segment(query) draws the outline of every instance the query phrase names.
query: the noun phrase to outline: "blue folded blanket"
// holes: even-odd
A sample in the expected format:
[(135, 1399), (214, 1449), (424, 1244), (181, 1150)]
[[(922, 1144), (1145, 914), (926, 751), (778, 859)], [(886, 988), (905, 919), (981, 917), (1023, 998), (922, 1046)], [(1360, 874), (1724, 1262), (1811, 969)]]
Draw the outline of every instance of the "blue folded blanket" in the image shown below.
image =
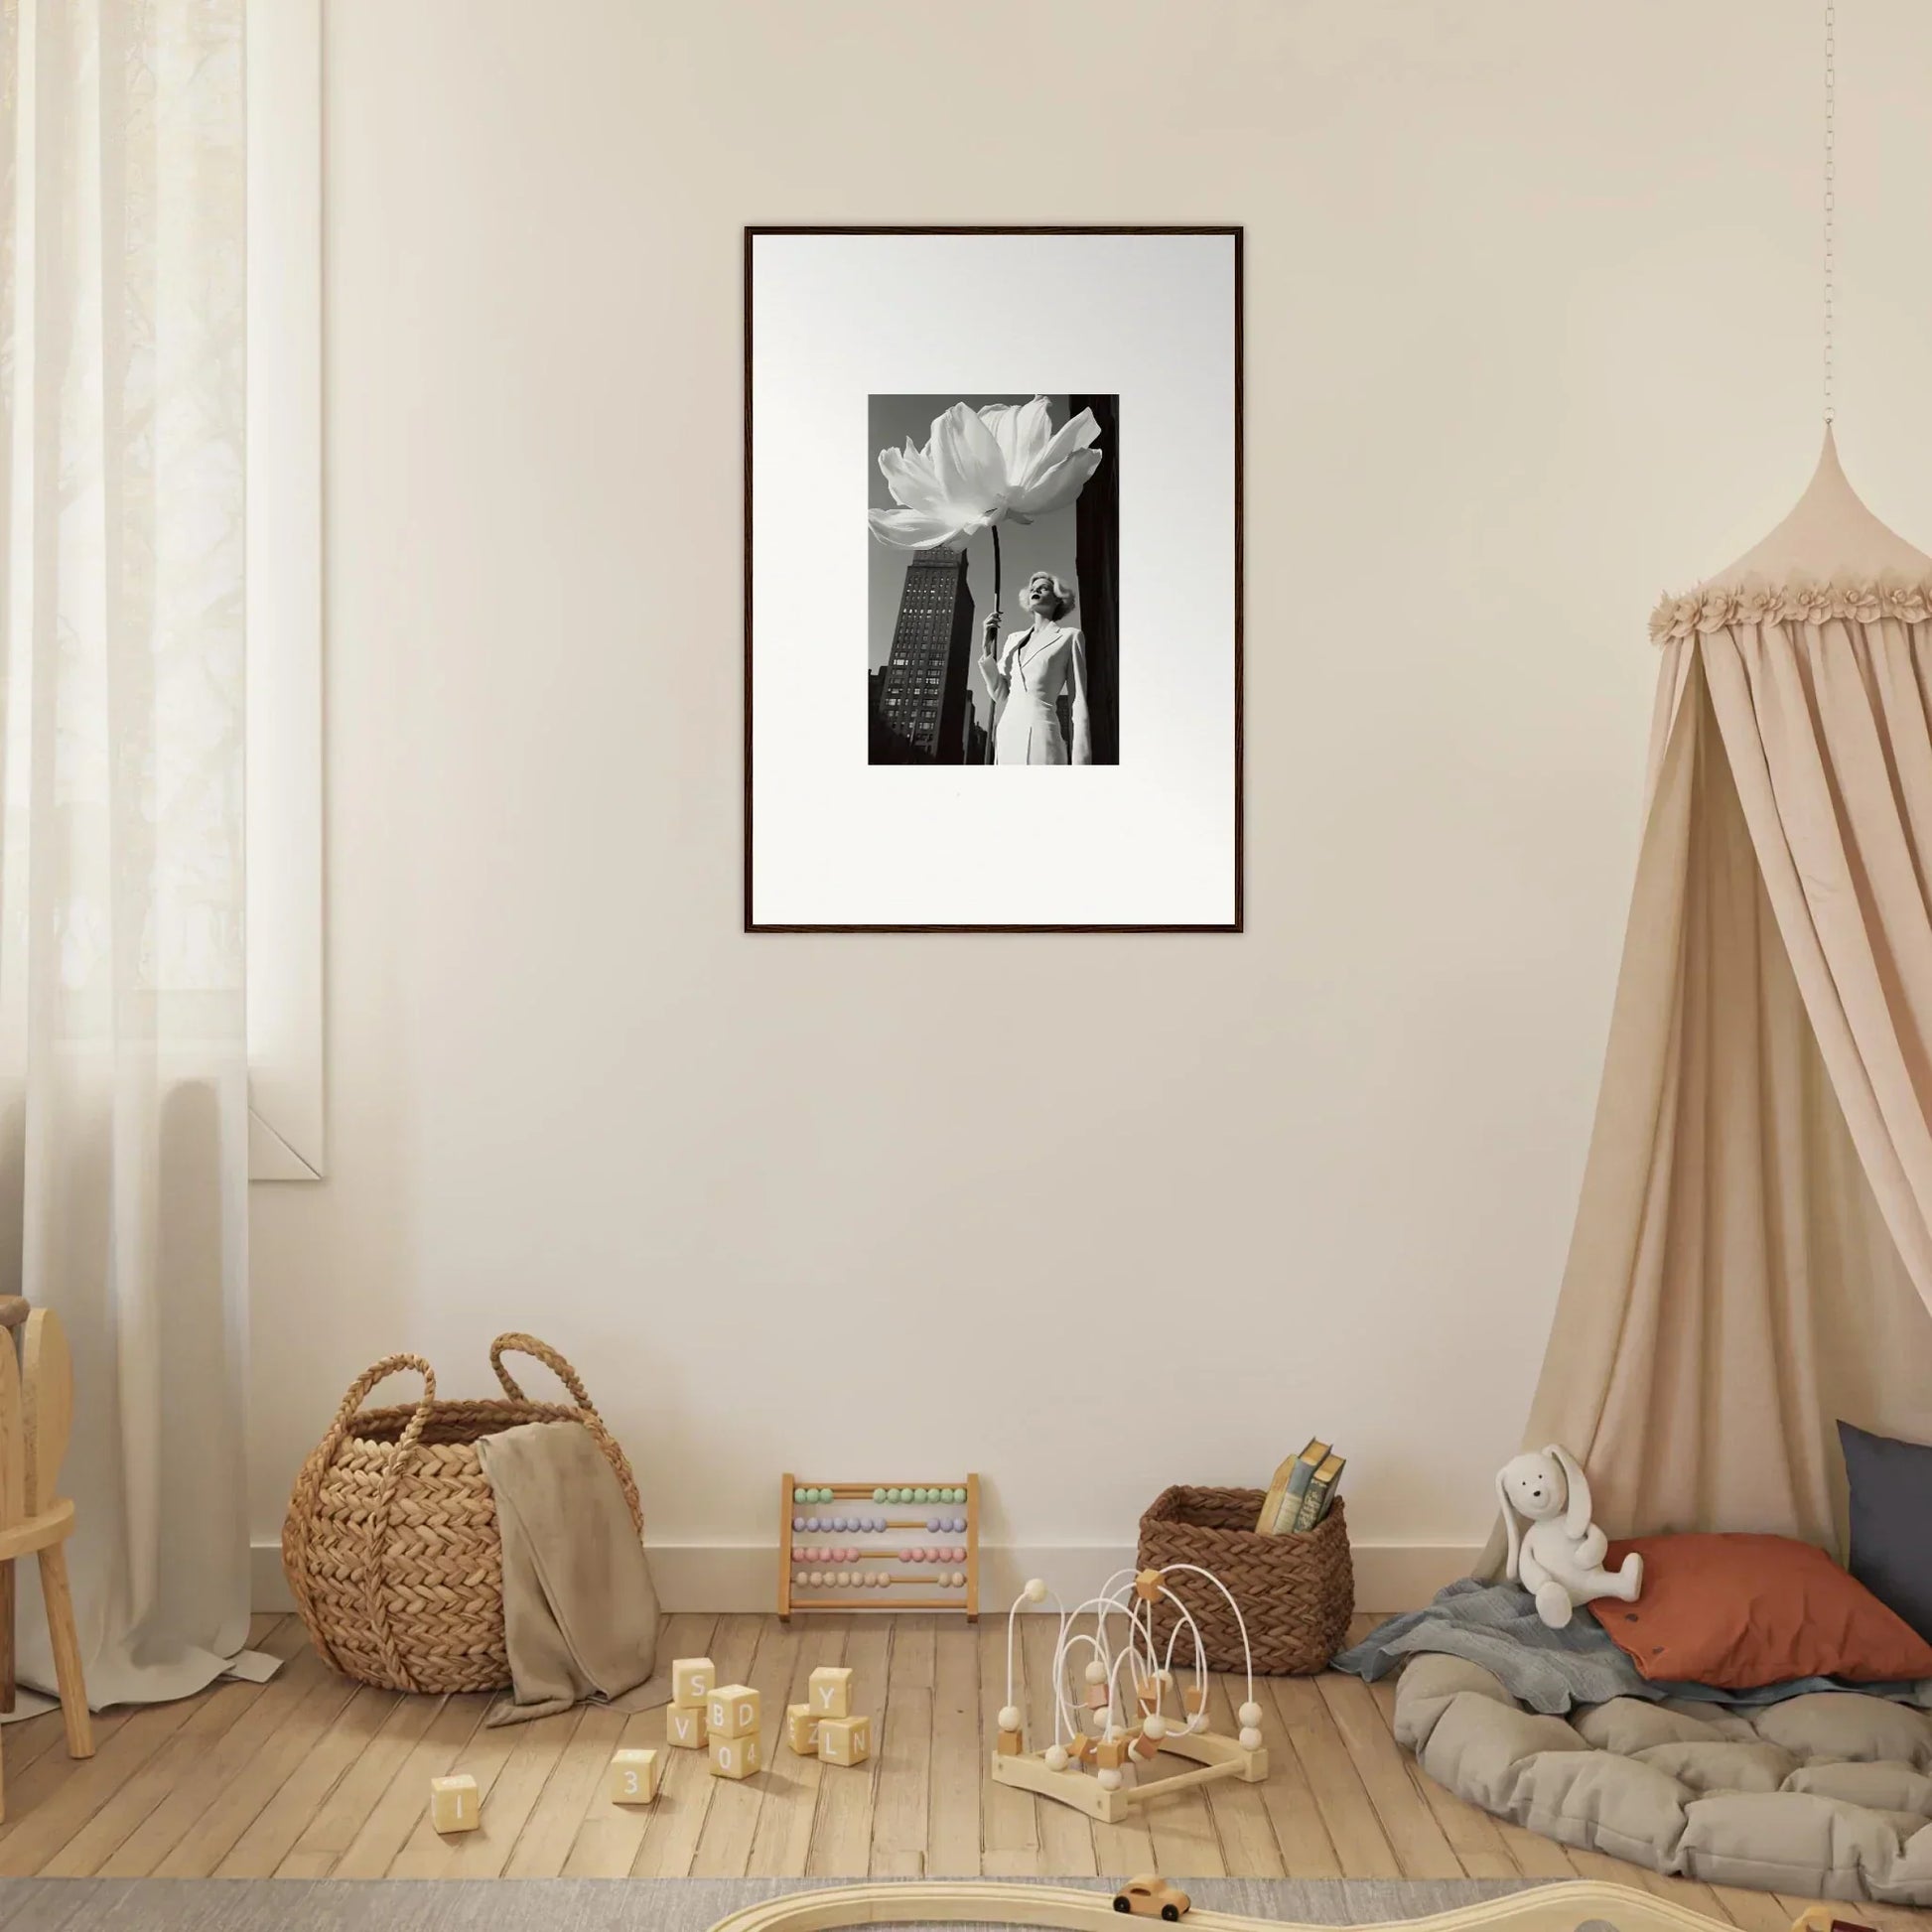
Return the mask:
[(1576, 1705), (1601, 1704), (1620, 1697), (1709, 1703), (1736, 1708), (1756, 1708), (1814, 1692), (1850, 1691), (1932, 1709), (1932, 1681), (1853, 1684), (1829, 1677), (1808, 1677), (1738, 1692), (1697, 1683), (1656, 1682), (1643, 1677), (1588, 1610), (1581, 1608), (1564, 1630), (1553, 1630), (1540, 1621), (1529, 1593), (1515, 1584), (1487, 1585), (1465, 1578), (1446, 1587), (1426, 1608), (1396, 1617), (1333, 1660), (1333, 1668), (1373, 1681), (1391, 1672), (1407, 1654), (1436, 1651), (1461, 1657), (1489, 1669), (1518, 1702), (1539, 1713), (1561, 1715)]

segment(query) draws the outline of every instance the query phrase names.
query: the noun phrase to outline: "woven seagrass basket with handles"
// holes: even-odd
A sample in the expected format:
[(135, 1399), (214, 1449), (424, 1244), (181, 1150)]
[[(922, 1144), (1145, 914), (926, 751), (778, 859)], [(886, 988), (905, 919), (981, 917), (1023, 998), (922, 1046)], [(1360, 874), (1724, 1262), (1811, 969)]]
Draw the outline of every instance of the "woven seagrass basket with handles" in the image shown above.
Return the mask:
[[(431, 1693), (496, 1690), (510, 1684), (504, 1629), (501, 1539), (491, 1489), (478, 1454), (478, 1441), (521, 1424), (575, 1422), (590, 1432), (618, 1477), (633, 1523), (642, 1531), (640, 1502), (632, 1471), (568, 1360), (528, 1333), (506, 1333), (491, 1342), (489, 1357), (505, 1398), (438, 1402), (433, 1370), (421, 1356), (397, 1353), (374, 1364), (349, 1388), (330, 1428), (297, 1476), (283, 1533), (284, 1571), (313, 1643), (324, 1660), (350, 1678), (383, 1688)], [(531, 1401), (503, 1364), (505, 1352), (527, 1354), (551, 1368), (573, 1399), (569, 1405)], [(404, 1369), (421, 1375), (424, 1394), (416, 1404), (364, 1410), (360, 1404), (381, 1381)]]
[[(1164, 1491), (1141, 1519), (1137, 1557), (1140, 1569), (1191, 1563), (1216, 1575), (1241, 1607), (1256, 1675), (1304, 1675), (1321, 1672), (1344, 1643), (1353, 1609), (1353, 1579), (1343, 1503), (1338, 1496), (1320, 1524), (1309, 1531), (1265, 1536), (1253, 1529), (1266, 1496), (1261, 1489), (1173, 1486)], [(1168, 1580), (1198, 1627), (1210, 1669), (1238, 1673), (1244, 1662), (1240, 1624), (1219, 1591), (1204, 1581), (1182, 1575)], [(1192, 1635), (1165, 1597), (1152, 1606), (1156, 1634), (1164, 1649), (1176, 1625), (1181, 1629), (1173, 1654), (1177, 1667), (1192, 1663)]]

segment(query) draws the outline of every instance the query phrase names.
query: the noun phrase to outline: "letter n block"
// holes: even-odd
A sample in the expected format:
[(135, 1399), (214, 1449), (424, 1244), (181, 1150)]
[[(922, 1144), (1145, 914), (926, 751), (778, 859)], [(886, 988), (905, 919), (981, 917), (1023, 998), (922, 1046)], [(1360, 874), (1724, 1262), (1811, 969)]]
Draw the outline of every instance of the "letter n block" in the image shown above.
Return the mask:
[(703, 1657), (673, 1660), (673, 1704), (682, 1709), (700, 1708), (706, 1703), (716, 1685), (716, 1670), (711, 1658)]
[(638, 1805), (652, 1803), (657, 1791), (659, 1753), (650, 1748), (623, 1748), (615, 1752), (609, 1768), (611, 1802), (621, 1805)]
[(732, 1736), (712, 1735), (709, 1744), (710, 1768), (713, 1776), (735, 1780), (747, 1778), (761, 1768), (759, 1733), (754, 1729), (743, 1734)]
[(707, 1741), (707, 1721), (704, 1707), (684, 1708), (673, 1705), (666, 1710), (666, 1743), (672, 1747), (690, 1749), (705, 1749)]
[(851, 1684), (853, 1672), (850, 1667), (823, 1666), (813, 1669), (808, 1680), (809, 1701), (813, 1714), (820, 1719), (844, 1719), (850, 1715)]
[(786, 1706), (786, 1734), (789, 1747), (795, 1754), (816, 1756), (818, 1752), (818, 1720), (814, 1718), (808, 1703)]
[(430, 1779), (431, 1823), (438, 1833), (446, 1835), (476, 1830), (481, 1822), (481, 1804), (478, 1783), (473, 1775), (461, 1774)]
[(714, 1689), (706, 1705), (707, 1727), (710, 1738), (734, 1738), (758, 1734), (761, 1714), (761, 1694), (757, 1690), (741, 1684)]
[(821, 1720), (819, 1726), (819, 1756), (823, 1762), (847, 1766), (858, 1765), (871, 1755), (871, 1721), (869, 1717), (845, 1717)]

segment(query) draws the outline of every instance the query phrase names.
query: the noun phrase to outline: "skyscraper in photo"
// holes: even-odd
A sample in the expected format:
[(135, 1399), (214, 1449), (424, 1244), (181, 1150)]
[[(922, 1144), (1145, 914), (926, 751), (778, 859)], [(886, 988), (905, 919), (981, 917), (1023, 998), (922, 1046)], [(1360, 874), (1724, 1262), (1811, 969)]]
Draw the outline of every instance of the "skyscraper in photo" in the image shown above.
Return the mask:
[(878, 700), (870, 757), (871, 762), (960, 763), (966, 744), (967, 682), (972, 646), (973, 605), (967, 586), (965, 549), (942, 547), (912, 553), (908, 562), (882, 694)]

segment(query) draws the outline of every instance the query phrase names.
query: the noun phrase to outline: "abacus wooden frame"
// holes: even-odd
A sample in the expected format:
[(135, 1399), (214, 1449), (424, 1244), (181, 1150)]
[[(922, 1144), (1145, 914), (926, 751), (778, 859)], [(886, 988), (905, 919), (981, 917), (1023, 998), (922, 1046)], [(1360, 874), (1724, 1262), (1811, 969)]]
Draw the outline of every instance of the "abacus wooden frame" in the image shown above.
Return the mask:
[[(979, 1556), (980, 1492), (978, 1475), (923, 1481), (881, 1480), (861, 1482), (813, 1482), (786, 1471), (781, 1478), (777, 1616), (786, 1623), (794, 1613), (930, 1611), (964, 1613), (969, 1623), (977, 1623), (979, 1611)], [(792, 1590), (793, 1515), (798, 1507), (792, 1491), (800, 1485), (830, 1489), (834, 1499), (872, 1503), (876, 1488), (966, 1488), (966, 1528), (965, 1591), (942, 1596), (882, 1600), (869, 1590), (857, 1596), (814, 1596), (794, 1601)]]

